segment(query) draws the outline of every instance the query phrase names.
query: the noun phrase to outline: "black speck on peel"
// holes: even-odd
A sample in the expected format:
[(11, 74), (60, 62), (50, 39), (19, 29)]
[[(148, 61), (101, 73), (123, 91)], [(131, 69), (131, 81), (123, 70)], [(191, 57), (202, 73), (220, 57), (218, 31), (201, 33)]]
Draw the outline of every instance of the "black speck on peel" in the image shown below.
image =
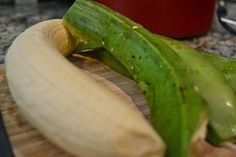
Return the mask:
[(146, 82), (146, 83), (149, 87), (151, 84), (150, 82)]
[(181, 47), (177, 46), (177, 49), (181, 49)]

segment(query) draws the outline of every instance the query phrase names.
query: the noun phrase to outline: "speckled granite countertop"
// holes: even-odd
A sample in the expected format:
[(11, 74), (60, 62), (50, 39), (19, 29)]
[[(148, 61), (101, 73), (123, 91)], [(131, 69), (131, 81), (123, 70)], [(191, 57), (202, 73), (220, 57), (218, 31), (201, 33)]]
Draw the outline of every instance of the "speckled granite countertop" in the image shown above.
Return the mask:
[[(25, 30), (27, 28), (32, 25), (44, 20), (58, 18), (62, 17), (68, 7), (64, 5), (56, 3), (51, 2), (49, 3), (34, 4), (20, 5), (4, 6), (0, 6), (0, 63), (3, 63), (4, 59), (4, 55), (5, 55), (9, 46), (15, 37)], [(230, 57), (236, 58), (236, 36), (231, 35), (218, 26), (215, 22), (211, 30), (206, 34), (202, 36), (191, 39), (184, 41), (193, 47), (204, 50), (219, 54)]]
[(27, 28), (36, 23), (49, 19), (61, 18), (64, 14), (68, 7), (64, 4), (57, 3), (51, 2), (47, 2), (49, 3), (34, 3), (15, 5), (0, 5), (0, 63), (3, 63), (4, 57), (6, 53), (8, 48), (17, 35), (18, 35), (22, 32)]

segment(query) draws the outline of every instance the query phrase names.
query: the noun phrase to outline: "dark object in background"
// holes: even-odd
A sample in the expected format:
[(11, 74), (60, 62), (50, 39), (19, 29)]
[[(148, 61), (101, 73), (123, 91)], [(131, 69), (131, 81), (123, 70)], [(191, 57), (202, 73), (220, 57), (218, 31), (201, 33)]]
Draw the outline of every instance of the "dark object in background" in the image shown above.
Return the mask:
[[(230, 33), (234, 35), (236, 35), (236, 21), (234, 18), (234, 20), (227, 17), (228, 12), (227, 10), (227, 6), (226, 8), (227, 3), (236, 3), (236, 0), (221, 0), (218, 5), (217, 12), (217, 17), (219, 21), (219, 22), (225, 29), (226, 30)], [(235, 27), (232, 27), (233, 26)]]
[(14, 0), (0, 0), (0, 5), (2, 4), (6, 5), (4, 4), (14, 4)]
[(96, 0), (102, 3), (121, 13), (126, 16), (139, 23), (154, 33), (155, 33), (175, 38), (185, 38), (200, 35), (208, 31), (212, 24), (216, 0), (156, 0), (150, 1), (152, 0), (147, 1), (143, 0)]
[(0, 113), (0, 157), (14, 157), (10, 142), (9, 141), (8, 136), (5, 129), (3, 122), (2, 116), (1, 114), (1, 110)]
[(53, 1), (57, 2), (64, 3), (72, 4), (75, 0), (38, 0), (38, 2), (46, 2)]

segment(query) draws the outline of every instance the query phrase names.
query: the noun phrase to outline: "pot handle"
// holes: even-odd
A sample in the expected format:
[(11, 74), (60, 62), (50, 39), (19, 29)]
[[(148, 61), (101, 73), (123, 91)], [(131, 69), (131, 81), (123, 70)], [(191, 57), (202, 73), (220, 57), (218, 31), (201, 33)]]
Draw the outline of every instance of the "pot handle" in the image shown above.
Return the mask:
[[(236, 27), (236, 21), (225, 17), (227, 15), (226, 2), (224, 0), (220, 0), (222, 1), (219, 1), (217, 11), (217, 17), (219, 21), (219, 22), (223, 27), (225, 30), (234, 35), (236, 35), (236, 30), (229, 25), (235, 25)], [(234, 2), (236, 1), (231, 1)]]

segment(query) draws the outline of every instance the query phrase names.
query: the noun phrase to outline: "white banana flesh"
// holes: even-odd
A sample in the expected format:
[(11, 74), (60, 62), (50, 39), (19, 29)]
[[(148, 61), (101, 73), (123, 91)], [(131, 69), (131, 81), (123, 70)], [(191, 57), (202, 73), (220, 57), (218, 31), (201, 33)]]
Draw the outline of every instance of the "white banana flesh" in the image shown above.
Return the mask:
[(63, 25), (62, 20), (50, 20), (35, 25), (28, 29), (15, 39), (8, 51), (5, 61), (7, 79), (11, 93), (18, 106), (19, 110), (26, 119), (44, 135), (59, 146), (76, 156), (85, 157), (160, 157), (164, 155), (165, 146), (161, 139), (150, 126), (140, 113), (129, 105), (123, 100), (114, 94), (110, 92), (104, 87), (93, 80), (72, 64), (67, 61), (63, 55), (69, 54), (75, 48), (77, 41), (68, 32)]

